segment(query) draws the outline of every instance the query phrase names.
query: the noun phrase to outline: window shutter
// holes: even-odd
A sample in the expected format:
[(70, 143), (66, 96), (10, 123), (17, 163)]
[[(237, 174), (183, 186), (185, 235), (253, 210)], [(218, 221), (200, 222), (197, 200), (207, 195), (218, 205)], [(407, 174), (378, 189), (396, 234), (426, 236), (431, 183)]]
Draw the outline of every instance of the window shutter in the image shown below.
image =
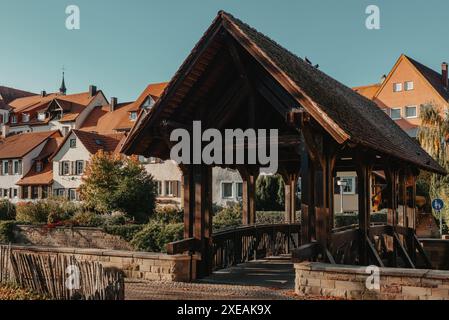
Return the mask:
[(63, 172), (62, 169), (63, 163), (61, 160), (59, 163), (58, 161), (59, 167), (59, 176), (62, 176)]
[(173, 196), (175, 197), (179, 197), (179, 181), (174, 181), (173, 188), (174, 188), (173, 192)]
[(11, 159), (8, 163), (8, 171), (9, 175), (12, 175), (13, 171), (13, 163)]
[(71, 161), (70, 164), (70, 171), (71, 169), (70, 175), (75, 175), (76, 173), (75, 169), (76, 170), (75, 166), (76, 168), (76, 161)]
[(22, 175), (22, 160), (19, 160), (18, 163), (18, 171), (19, 175)]

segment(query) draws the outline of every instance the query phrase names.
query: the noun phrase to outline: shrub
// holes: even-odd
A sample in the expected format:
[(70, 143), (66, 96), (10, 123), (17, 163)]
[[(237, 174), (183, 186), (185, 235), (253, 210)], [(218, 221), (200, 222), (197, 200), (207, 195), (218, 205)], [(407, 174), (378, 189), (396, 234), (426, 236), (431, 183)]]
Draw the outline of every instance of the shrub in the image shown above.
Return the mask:
[(170, 242), (177, 241), (183, 238), (183, 223), (166, 224), (156, 221), (150, 221), (141, 231), (137, 232), (131, 241), (131, 244), (136, 250), (154, 252), (166, 252), (166, 244)]
[(158, 221), (164, 223), (183, 223), (184, 217), (184, 215), (183, 210), (179, 210), (177, 207), (173, 206), (158, 206), (155, 211), (154, 215), (152, 216), (151, 220), (156, 221)]
[[(334, 216), (335, 222), (335, 228), (352, 225), (354, 224), (358, 224), (358, 217), (357, 213), (353, 214), (337, 214)], [(383, 223), (387, 222), (387, 213), (382, 212), (379, 212), (371, 214), (370, 219), (371, 222), (383, 222)]]
[(23, 202), (16, 205), (16, 220), (20, 222), (35, 224), (43, 223), (47, 223), (48, 215), (48, 211), (44, 207), (41, 202), (32, 203), (32, 202), (27, 203)]
[(17, 300), (49, 300), (48, 298), (44, 297), (32, 292), (32, 291), (28, 289), (24, 289), (14, 285), (0, 284), (0, 300), (10, 300), (8, 301)]
[(19, 203), (16, 207), (16, 220), (27, 223), (55, 223), (70, 219), (79, 209), (79, 205), (66, 199), (58, 198), (48, 198), (50, 199), (40, 200), (35, 202)]
[(71, 222), (75, 225), (79, 226), (92, 227), (99, 227), (103, 225), (105, 223), (106, 219), (103, 215), (99, 215), (91, 211), (79, 211), (71, 218)]
[(135, 225), (129, 224), (127, 225), (105, 225), (103, 228), (105, 232), (110, 234), (119, 236), (125, 240), (129, 242), (134, 238), (134, 236), (144, 228), (144, 225)]
[(1, 199), (0, 202), (0, 220), (14, 220), (16, 216), (16, 209), (15, 205), (8, 200), (6, 199)]
[(16, 222), (14, 221), (0, 221), (0, 243), (8, 243), (13, 242), (14, 238), (14, 234), (13, 232)]
[(239, 202), (238, 204), (234, 204), (224, 208), (216, 214), (213, 218), (213, 228), (217, 230), (229, 227), (233, 227), (238, 226), (242, 224), (242, 206)]
[(285, 198), (284, 193), (284, 183), (282, 177), (279, 175), (267, 175), (265, 176), (261, 176), (257, 179), (256, 186), (256, 202), (257, 210), (264, 211), (273, 211), (282, 210), (284, 207)]

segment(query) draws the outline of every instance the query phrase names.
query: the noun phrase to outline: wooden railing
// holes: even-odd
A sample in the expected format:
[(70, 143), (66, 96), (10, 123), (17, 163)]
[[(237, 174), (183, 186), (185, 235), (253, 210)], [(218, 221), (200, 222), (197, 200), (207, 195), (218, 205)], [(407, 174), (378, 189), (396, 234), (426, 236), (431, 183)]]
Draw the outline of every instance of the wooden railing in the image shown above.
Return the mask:
[(331, 235), (329, 248), (325, 250), (319, 243), (313, 243), (302, 246), (292, 254), (295, 261), (320, 261), (339, 264), (343, 264), (356, 265), (360, 264), (360, 246), (364, 243), (368, 257), (368, 263), (383, 267), (385, 266), (414, 268), (419, 267), (430, 268), (432, 267), (429, 259), (423, 249), (413, 229), (401, 226), (394, 226), (383, 224), (371, 224), (369, 231), (369, 235), (363, 237), (357, 225), (334, 229)]
[(216, 270), (226, 268), (241, 263), (270, 256), (290, 253), (291, 250), (299, 246), (300, 236), (300, 224), (275, 224), (273, 225), (258, 225), (244, 226), (217, 232), (213, 234), (212, 243), (212, 255), (211, 260), (212, 266), (212, 270)]

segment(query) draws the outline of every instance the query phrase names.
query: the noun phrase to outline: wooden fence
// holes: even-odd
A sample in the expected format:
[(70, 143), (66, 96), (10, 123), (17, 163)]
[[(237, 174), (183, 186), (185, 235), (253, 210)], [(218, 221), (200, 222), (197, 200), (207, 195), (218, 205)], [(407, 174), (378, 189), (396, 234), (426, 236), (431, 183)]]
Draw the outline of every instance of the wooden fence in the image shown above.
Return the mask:
[(84, 300), (124, 300), (124, 276), (123, 272), (115, 268), (104, 268), (101, 263), (89, 261), (77, 261), (74, 256), (62, 255), (42, 254), (26, 253), (12, 250), (4, 246), (0, 246), (0, 279), (4, 279), (3, 283), (14, 282), (21, 287), (28, 289), (36, 293), (53, 299), (62, 300), (69, 300), (73, 299)]

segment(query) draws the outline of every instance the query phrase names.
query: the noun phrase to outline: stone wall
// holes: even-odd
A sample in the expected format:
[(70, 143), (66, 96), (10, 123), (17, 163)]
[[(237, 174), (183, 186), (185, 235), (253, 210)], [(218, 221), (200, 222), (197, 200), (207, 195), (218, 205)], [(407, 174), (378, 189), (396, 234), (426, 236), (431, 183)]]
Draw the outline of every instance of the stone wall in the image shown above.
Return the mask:
[(52, 255), (62, 255), (73, 256), (80, 261), (95, 261), (99, 262), (105, 267), (115, 267), (124, 271), (126, 277), (137, 279), (151, 280), (172, 281), (190, 281), (196, 279), (196, 262), (200, 259), (195, 255), (191, 256), (182, 254), (178, 255), (170, 255), (158, 253), (123, 251), (96, 249), (60, 248), (36, 246), (24, 246), (12, 245), (11, 249), (29, 253)]
[(14, 230), (14, 243), (19, 244), (28, 245), (60, 247), (93, 248), (115, 250), (133, 250), (132, 246), (121, 237), (105, 233), (102, 229), (98, 228), (78, 227), (71, 228), (67, 227), (59, 227), (51, 228), (43, 226), (17, 225)]
[(449, 240), (437, 239), (420, 239), (424, 249), (432, 264), (433, 268), (444, 270), (449, 270)]
[(385, 268), (379, 268), (380, 272), (380, 290), (368, 290), (366, 286), (366, 281), (369, 275), (366, 271), (366, 267), (337, 265), (311, 262), (295, 263), (296, 276), (295, 285), (295, 293), (302, 296), (311, 295), (317, 295), (328, 296), (346, 299), (369, 300), (449, 300), (449, 271), (444, 271), (417, 269)]

